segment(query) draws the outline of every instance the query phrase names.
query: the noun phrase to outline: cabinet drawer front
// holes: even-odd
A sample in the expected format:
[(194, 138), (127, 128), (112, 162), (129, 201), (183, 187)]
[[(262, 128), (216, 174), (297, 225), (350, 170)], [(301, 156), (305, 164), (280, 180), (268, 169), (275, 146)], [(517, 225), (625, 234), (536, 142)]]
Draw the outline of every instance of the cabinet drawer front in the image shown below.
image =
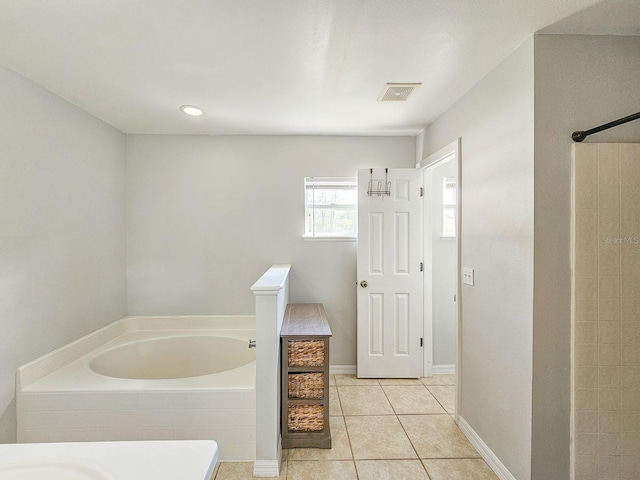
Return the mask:
[(318, 432), (324, 429), (324, 405), (288, 405), (287, 425), (289, 432)]
[(324, 395), (324, 374), (320, 372), (318, 373), (290, 373), (288, 376), (288, 397), (292, 399), (321, 399)]
[(325, 357), (324, 348), (325, 340), (288, 340), (288, 366), (323, 366)]

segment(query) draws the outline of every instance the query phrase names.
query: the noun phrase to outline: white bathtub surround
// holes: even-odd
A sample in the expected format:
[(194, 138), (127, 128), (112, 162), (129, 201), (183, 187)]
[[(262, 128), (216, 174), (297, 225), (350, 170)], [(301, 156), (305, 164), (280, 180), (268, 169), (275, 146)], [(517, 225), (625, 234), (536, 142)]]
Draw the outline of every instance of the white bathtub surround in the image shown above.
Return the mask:
[(216, 442), (208, 440), (189, 441), (103, 442), (31, 444), (0, 444), (0, 478), (46, 478), (50, 480), (86, 479), (107, 480), (138, 480), (143, 479), (166, 480), (210, 480), (218, 458), (218, 447)]
[(273, 265), (251, 288), (255, 296), (256, 304), (256, 433), (254, 477), (279, 477), (281, 454), (281, 442), (279, 418), (280, 400), (280, 333), (285, 310), (288, 300), (288, 281), (291, 265)]
[[(205, 439), (218, 441), (221, 460), (252, 461), (255, 457), (255, 361), (248, 358), (255, 350), (248, 350), (248, 340), (255, 337), (255, 318), (250, 316), (187, 316), (183, 317), (127, 317), (19, 368), (16, 378), (18, 442), (71, 442), (117, 440), (180, 440)], [(237, 361), (232, 365), (224, 358), (220, 360), (229, 370), (213, 373), (186, 365), (184, 352), (174, 347), (182, 345), (200, 362), (206, 362), (206, 346), (216, 344), (224, 337), (229, 338), (229, 348), (238, 348)], [(131, 354), (172, 358), (172, 372), (130, 368), (127, 364), (106, 360), (126, 358), (138, 365), (144, 364), (143, 359), (135, 360)], [(196, 373), (186, 378), (167, 378), (167, 372), (178, 376)], [(98, 370), (117, 376), (102, 375), (91, 369), (92, 361)], [(129, 351), (127, 355), (112, 355), (117, 352)], [(164, 353), (158, 351), (158, 347), (165, 348)]]

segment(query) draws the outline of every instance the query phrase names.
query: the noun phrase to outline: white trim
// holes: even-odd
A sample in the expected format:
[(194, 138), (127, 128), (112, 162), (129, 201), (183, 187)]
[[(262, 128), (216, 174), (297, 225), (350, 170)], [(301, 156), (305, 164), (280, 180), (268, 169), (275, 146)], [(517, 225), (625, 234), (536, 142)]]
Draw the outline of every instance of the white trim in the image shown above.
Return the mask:
[(458, 425), (460, 429), (466, 436), (492, 470), (493, 470), (500, 480), (518, 480), (509, 471), (499, 459), (460, 414)]
[(428, 187), (432, 184), (433, 174), (432, 170), (422, 169), (423, 188), (425, 189), (422, 205), (422, 226), (421, 230), (424, 268), (423, 279), (423, 372), (423, 376), (426, 377), (433, 375), (433, 311), (432, 313), (433, 295), (433, 241), (432, 237), (433, 213), (433, 195), (428, 191)]
[(291, 264), (274, 264), (255, 282), (251, 288), (255, 295), (277, 295), (282, 290), (289, 275), (291, 268)]
[[(457, 341), (456, 364), (454, 371), (460, 372), (462, 368), (462, 355), (461, 351), (462, 339), (462, 292), (460, 279), (462, 254), (462, 201), (461, 197), (462, 179), (461, 138), (458, 138), (449, 144), (416, 163), (416, 168), (423, 168), (423, 178), (429, 167), (433, 167), (439, 163), (454, 159), (457, 163), (457, 198), (456, 235), (454, 239), (457, 244), (457, 286), (456, 291), (457, 313)], [(424, 346), (423, 375), (428, 376), (434, 373), (445, 373), (437, 370), (439, 366), (432, 365), (433, 359), (433, 321), (428, 307), (431, 301), (431, 288), (428, 281), (424, 281), (424, 321), (423, 328)], [(455, 421), (459, 421), (459, 413), (461, 385), (461, 375), (456, 374), (456, 408), (454, 416)], [(425, 277), (429, 274), (430, 262), (427, 250), (427, 240), (423, 239), (425, 268)], [(423, 209), (428, 199), (425, 195), (423, 202)], [(423, 211), (423, 223), (426, 216)]]
[(424, 133), (424, 129), (415, 137), (416, 139), (416, 168), (420, 168), (420, 163), (423, 157), (423, 153)]
[(454, 418), (458, 422), (460, 417), (461, 393), (462, 387), (461, 383), (462, 359), (462, 304), (463, 300), (462, 295), (461, 275), (462, 267), (462, 209), (463, 205), (462, 200), (462, 193), (463, 177), (461, 151), (461, 136), (451, 143), (455, 145), (455, 150), (458, 164), (457, 177), (457, 186), (456, 193), (457, 197), (456, 226), (456, 238), (458, 254), (457, 269), (457, 290), (456, 297), (458, 318), (457, 327), (457, 336), (456, 369), (458, 373), (456, 375), (456, 405)]
[(303, 236), (302, 239), (303, 241), (320, 242), (332, 241), (345, 242), (357, 242), (357, 237), (349, 237), (331, 236), (317, 237), (307, 236)]
[(254, 476), (269, 477), (278, 477), (281, 458), (281, 443), (279, 413), (281, 390), (280, 359), (280, 335), (286, 307), (289, 297), (289, 276), (292, 266), (287, 264), (282, 265), (276, 264), (271, 267), (251, 288), (255, 296), (255, 308), (256, 342), (259, 347), (256, 350), (256, 384), (255, 388), (256, 408), (256, 427)]
[(275, 460), (256, 460), (254, 463), (253, 477), (279, 477), (280, 471), (279, 462)]
[(280, 473), (280, 467), (282, 460), (282, 455), (281, 436), (278, 434), (278, 438), (276, 454), (276, 460), (258, 460), (254, 461), (253, 477), (268, 477), (272, 478), (275, 477), (279, 477)]
[(459, 155), (459, 150), (460, 137), (449, 144), (432, 154), (422, 159), (420, 163), (415, 166), (418, 168), (425, 168), (434, 166), (435, 164), (449, 160), (449, 158), (454, 156)]
[(432, 374), (455, 374), (456, 370), (456, 366), (454, 365), (433, 365), (432, 370)]
[(351, 374), (355, 375), (356, 373), (356, 365), (330, 365), (329, 367), (329, 371), (331, 375), (336, 374), (342, 374), (346, 375)]

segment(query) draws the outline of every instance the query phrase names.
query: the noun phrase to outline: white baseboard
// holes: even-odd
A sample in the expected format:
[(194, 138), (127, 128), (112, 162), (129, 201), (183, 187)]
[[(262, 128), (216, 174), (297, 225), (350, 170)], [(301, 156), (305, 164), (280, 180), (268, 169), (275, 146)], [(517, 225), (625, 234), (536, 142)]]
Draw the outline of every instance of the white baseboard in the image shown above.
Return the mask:
[(280, 473), (279, 465), (276, 460), (256, 460), (254, 463), (253, 477), (278, 477)]
[(336, 374), (356, 374), (356, 365), (330, 365), (329, 367), (329, 371), (331, 375)]
[[(356, 365), (330, 365), (329, 369), (331, 374), (356, 374)], [(455, 365), (434, 365), (432, 368), (432, 374), (455, 374)]]
[(264, 478), (273, 477), (279, 477), (280, 473), (280, 466), (282, 455), (281, 441), (278, 441), (277, 458), (276, 460), (256, 460), (254, 463), (253, 477), (260, 477)]
[(459, 418), (459, 427), (490, 467), (501, 480), (517, 480), (515, 478), (475, 431), (466, 421), (461, 415)]
[(455, 365), (433, 365), (432, 370), (432, 374), (454, 374), (455, 372)]

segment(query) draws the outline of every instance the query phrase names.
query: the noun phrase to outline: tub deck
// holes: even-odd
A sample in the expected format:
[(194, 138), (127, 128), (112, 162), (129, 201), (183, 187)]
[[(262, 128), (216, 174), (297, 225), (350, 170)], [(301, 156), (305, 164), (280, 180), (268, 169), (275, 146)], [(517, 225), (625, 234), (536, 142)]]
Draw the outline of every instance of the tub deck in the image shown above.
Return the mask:
[(254, 338), (254, 317), (217, 316), (213, 317), (127, 317), (19, 368), (16, 377), (18, 442), (71, 442), (137, 440), (213, 440), (218, 443), (221, 461), (250, 461), (255, 459), (255, 361), (232, 370), (204, 376), (175, 379), (127, 379), (108, 377), (93, 372), (89, 366), (91, 359), (108, 349), (130, 342), (175, 335), (219, 335), (245, 339)]

